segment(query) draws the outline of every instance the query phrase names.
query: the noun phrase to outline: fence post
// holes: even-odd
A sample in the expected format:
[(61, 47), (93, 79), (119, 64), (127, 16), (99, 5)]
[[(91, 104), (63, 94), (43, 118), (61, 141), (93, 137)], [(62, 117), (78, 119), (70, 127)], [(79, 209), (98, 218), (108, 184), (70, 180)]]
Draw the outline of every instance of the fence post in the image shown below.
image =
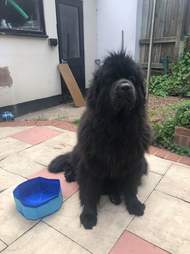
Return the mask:
[(147, 74), (147, 78), (146, 83), (147, 81), (146, 88), (146, 99), (148, 102), (149, 92), (149, 84), (150, 80), (151, 68), (151, 63), (152, 53), (153, 39), (154, 29), (155, 17), (156, 5), (156, 1), (158, 0), (154, 0), (153, 7), (153, 9), (151, 23), (150, 39), (149, 48), (148, 63)]

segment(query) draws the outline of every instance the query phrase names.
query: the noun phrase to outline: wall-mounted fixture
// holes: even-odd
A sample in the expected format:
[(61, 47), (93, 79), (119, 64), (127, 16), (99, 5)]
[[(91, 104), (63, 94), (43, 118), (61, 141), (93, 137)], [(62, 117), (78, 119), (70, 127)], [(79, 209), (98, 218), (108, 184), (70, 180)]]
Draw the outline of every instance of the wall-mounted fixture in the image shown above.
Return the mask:
[(48, 42), (51, 47), (54, 47), (58, 45), (58, 40), (55, 38), (50, 38), (49, 37)]

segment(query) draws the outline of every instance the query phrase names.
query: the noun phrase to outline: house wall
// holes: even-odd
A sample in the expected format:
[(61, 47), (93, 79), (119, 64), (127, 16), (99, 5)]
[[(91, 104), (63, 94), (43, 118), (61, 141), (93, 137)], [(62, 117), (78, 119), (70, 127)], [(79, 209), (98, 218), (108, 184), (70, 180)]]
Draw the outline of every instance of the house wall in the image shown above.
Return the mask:
[[(47, 39), (31, 37), (15, 36), (0, 35), (0, 67), (8, 66), (13, 82), (13, 86), (0, 88), (0, 107), (6, 106), (48, 97), (61, 94), (61, 86), (59, 74), (57, 68), (59, 61), (58, 47), (49, 47)], [(88, 84), (94, 70), (94, 62), (96, 55), (96, 0), (84, 0), (84, 27), (85, 59), (85, 70), (86, 84)], [(44, 12), (47, 35), (51, 38), (57, 38), (55, 0), (44, 0)]]
[(84, 0), (84, 6), (83, 4), (84, 14), (84, 36), (85, 56), (85, 73), (86, 83), (86, 87), (89, 87), (89, 83), (92, 78), (93, 73), (95, 69), (95, 60), (97, 56), (97, 17), (96, 12), (97, 4), (97, 0)]
[[(59, 76), (57, 70), (57, 65), (59, 62), (58, 51), (58, 47), (52, 48), (48, 45), (48, 40), (43, 38), (26, 37), (16, 36), (1, 36), (0, 51), (0, 66), (8, 66), (13, 80), (13, 84), (11, 88), (4, 88), (0, 89), (0, 107), (38, 99), (53, 96), (61, 93), (61, 88)], [(44, 0), (44, 11), (47, 36), (57, 38), (56, 23), (56, 19), (55, 6), (55, 2), (51, 0)]]
[(121, 50), (121, 31), (124, 30), (125, 38), (125, 47), (128, 53), (135, 57), (136, 47), (136, 42), (137, 12), (138, 0), (129, 1), (123, 0), (97, 0), (97, 28), (98, 32), (97, 41), (97, 57), (101, 59), (110, 51), (117, 50)]

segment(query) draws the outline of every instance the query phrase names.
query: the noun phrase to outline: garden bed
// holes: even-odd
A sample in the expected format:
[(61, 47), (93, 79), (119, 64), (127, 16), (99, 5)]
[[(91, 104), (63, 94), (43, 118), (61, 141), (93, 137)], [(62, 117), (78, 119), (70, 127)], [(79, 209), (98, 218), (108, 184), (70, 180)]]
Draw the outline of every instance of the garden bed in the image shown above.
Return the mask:
[(167, 149), (180, 155), (185, 155), (190, 156), (189, 138), (185, 137), (184, 135), (179, 137), (179, 131), (177, 131), (177, 135), (175, 130), (181, 130), (186, 128), (186, 134), (190, 129), (190, 99), (184, 99), (172, 97), (166, 97), (164, 98), (160, 97), (150, 96), (148, 110), (149, 120), (153, 130), (153, 144), (156, 146)]
[(149, 120), (151, 123), (162, 122), (169, 118), (169, 117), (173, 117), (176, 111), (176, 108), (182, 103), (186, 101), (187, 101), (187, 99), (179, 97), (175, 97), (171, 96), (163, 97), (151, 95), (149, 97), (148, 110)]

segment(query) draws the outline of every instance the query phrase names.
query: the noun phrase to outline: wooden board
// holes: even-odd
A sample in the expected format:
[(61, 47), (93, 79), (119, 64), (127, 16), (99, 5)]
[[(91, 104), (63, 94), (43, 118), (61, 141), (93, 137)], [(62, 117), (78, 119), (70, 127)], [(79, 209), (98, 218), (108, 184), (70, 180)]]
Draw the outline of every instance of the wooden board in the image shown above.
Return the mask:
[(64, 80), (67, 87), (73, 99), (74, 103), (76, 107), (81, 107), (85, 105), (85, 101), (80, 90), (78, 85), (68, 64), (64, 63), (65, 64), (59, 64), (58, 67), (59, 70), (63, 79)]

